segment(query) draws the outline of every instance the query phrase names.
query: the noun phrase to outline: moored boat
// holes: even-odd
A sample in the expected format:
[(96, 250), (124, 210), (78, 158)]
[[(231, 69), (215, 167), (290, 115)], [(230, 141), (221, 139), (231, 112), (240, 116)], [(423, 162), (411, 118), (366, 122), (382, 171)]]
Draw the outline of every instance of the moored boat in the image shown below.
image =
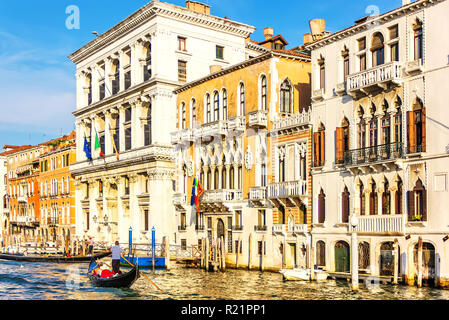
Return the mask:
[(53, 263), (64, 263), (68, 264), (89, 262), (92, 258), (97, 259), (101, 259), (107, 257), (111, 255), (111, 251), (107, 251), (93, 255), (83, 256), (77, 256), (69, 257), (56, 255), (38, 256), (29, 256), (21, 254), (6, 254), (0, 253), (0, 260), (6, 260), (22, 262), (30, 262)]
[[(311, 273), (310, 269), (297, 268), (293, 269), (283, 269), (279, 271), (283, 275), (283, 279), (286, 281), (310, 281), (311, 279)], [(323, 281), (327, 280), (328, 276), (328, 273), (322, 270), (316, 269), (314, 271), (314, 280), (319, 281)]]
[(137, 266), (134, 266), (129, 272), (125, 273), (109, 278), (101, 278), (98, 276), (93, 274), (92, 272), (98, 265), (93, 259), (90, 263), (87, 276), (90, 280), (94, 286), (98, 287), (119, 288), (129, 288), (140, 276), (139, 271)]

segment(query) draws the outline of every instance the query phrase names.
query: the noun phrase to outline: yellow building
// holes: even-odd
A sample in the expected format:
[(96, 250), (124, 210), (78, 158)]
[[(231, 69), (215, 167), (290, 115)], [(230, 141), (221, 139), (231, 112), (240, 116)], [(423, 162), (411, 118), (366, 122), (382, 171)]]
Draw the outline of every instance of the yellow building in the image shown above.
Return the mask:
[[(179, 225), (176, 241), (182, 246), (196, 245), (208, 237), (210, 244), (222, 237), (225, 241), (227, 265), (249, 268), (260, 268), (277, 270), (283, 267), (304, 266), (308, 263), (309, 232), (311, 221), (311, 203), (310, 199), (311, 181), (310, 173), (311, 163), (310, 98), (310, 57), (304, 52), (288, 50), (273, 50), (225, 69), (212, 66), (210, 75), (182, 86), (174, 91), (178, 96), (178, 130), (172, 134), (172, 143), (176, 145), (178, 174), (177, 193), (174, 199)], [(199, 214), (194, 206), (190, 206), (194, 178), (198, 178), (206, 193), (201, 197)]]
[(75, 134), (73, 131), (71, 134), (53, 142), (50, 146), (50, 151), (40, 156), (40, 183), (39, 187), (40, 199), (40, 214), (41, 218), (39, 231), (40, 241), (48, 241), (55, 242), (59, 246), (68, 246), (72, 241), (75, 234), (75, 210), (74, 206), (75, 196), (74, 180), (69, 170), (69, 165), (76, 162), (76, 155)]

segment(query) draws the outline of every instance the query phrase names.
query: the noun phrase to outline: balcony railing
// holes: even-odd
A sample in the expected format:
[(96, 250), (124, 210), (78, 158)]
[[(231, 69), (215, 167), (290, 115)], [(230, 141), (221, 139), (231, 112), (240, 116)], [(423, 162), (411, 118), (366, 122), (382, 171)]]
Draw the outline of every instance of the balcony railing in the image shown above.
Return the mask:
[(355, 231), (359, 233), (368, 233), (391, 234), (404, 234), (405, 230), (405, 215), (373, 215), (371, 216), (358, 216), (358, 223), (356, 227), (355, 226)]
[(220, 120), (221, 121), (217, 121), (205, 124), (201, 127), (201, 136), (204, 137), (223, 136), (227, 135), (228, 132), (227, 125), (226, 121)]
[(204, 231), (205, 230), (205, 226), (203, 225), (196, 225), (195, 228), (196, 231)]
[(267, 187), (251, 187), (250, 190), (249, 195), (249, 199), (252, 200), (265, 200), (267, 197)]
[(288, 115), (273, 122), (273, 128), (276, 130), (282, 130), (289, 129), (297, 127), (306, 126), (310, 124), (311, 120), (311, 110), (309, 107), (309, 111), (304, 111), (301, 113), (294, 115)]
[(390, 82), (399, 83), (401, 79), (401, 66), (399, 62), (394, 61), (389, 63), (374, 67), (348, 76), (347, 81), (347, 90), (350, 92), (364, 91), (371, 87), (384, 87)]
[(187, 203), (187, 195), (185, 194), (174, 194), (173, 199), (174, 204), (177, 205), (183, 205)]
[(364, 148), (352, 150), (345, 152), (343, 162), (344, 165), (355, 165), (375, 163), (376, 162), (393, 161), (403, 157), (403, 143), (393, 143), (387, 144)]
[(267, 127), (268, 122), (267, 117), (267, 111), (263, 110), (258, 110), (256, 111), (251, 112), (248, 114), (249, 118), (249, 126), (258, 128)]
[(187, 229), (186, 225), (182, 225), (178, 226), (178, 231), (186, 231)]
[(294, 181), (292, 182), (283, 182), (272, 184), (268, 186), (268, 193), (267, 195), (269, 199), (276, 198), (283, 198), (303, 196), (307, 196), (307, 191), (308, 181)]
[(239, 225), (235, 226), (236, 225), (232, 226), (232, 230), (235, 231), (242, 231), (243, 229), (243, 225)]
[(275, 224), (277, 225), (273, 225), (273, 233), (276, 234), (286, 234), (287, 232), (287, 225), (283, 224)]
[(239, 116), (241, 117), (233, 117), (229, 119), (227, 123), (227, 127), (228, 131), (237, 131), (241, 132), (245, 130), (246, 128), (245, 117), (243, 116)]
[(421, 59), (417, 59), (419, 60), (410, 61), (406, 63), (405, 68), (405, 72), (408, 74), (412, 74), (422, 72), (424, 68), (423, 65), (423, 60)]
[(185, 129), (181, 130), (171, 133), (171, 143), (173, 144), (177, 144), (189, 142), (193, 141), (193, 131), (190, 129)]
[(215, 202), (226, 202), (239, 201), (243, 200), (243, 194), (242, 190), (208, 190), (210, 191), (206, 191), (202, 199), (202, 202), (208, 203)]
[(47, 220), (47, 225), (58, 225), (59, 223), (59, 219), (56, 217), (48, 217)]
[(301, 233), (307, 233), (308, 231), (308, 225), (306, 224), (296, 224), (292, 226), (292, 233), (300, 234)]
[(313, 90), (312, 95), (312, 100), (318, 101), (323, 99), (324, 98), (324, 94), (325, 90), (324, 88), (320, 88), (320, 89)]
[(254, 231), (267, 231), (267, 226), (265, 225), (261, 226), (263, 225), (258, 225), (254, 226)]
[(407, 146), (407, 154), (411, 154), (425, 152), (425, 145), (421, 144), (419, 145)]

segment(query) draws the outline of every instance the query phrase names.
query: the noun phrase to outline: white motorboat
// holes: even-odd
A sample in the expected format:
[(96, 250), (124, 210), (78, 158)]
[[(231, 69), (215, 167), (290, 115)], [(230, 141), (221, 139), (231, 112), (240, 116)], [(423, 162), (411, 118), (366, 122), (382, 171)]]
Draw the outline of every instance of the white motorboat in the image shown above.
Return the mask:
[[(283, 269), (279, 271), (283, 275), (283, 279), (286, 281), (310, 281), (311, 279), (311, 274), (310, 269), (294, 268), (296, 269)], [(327, 280), (328, 276), (328, 273), (322, 270), (316, 269), (314, 273), (314, 280), (319, 281), (323, 281)]]

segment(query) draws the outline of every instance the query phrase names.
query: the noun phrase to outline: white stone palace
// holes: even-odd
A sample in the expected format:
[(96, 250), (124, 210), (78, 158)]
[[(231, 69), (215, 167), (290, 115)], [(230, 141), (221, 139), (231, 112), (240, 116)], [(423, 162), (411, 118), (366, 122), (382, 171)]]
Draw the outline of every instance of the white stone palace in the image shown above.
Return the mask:
[(306, 46), (312, 52), (312, 117), (314, 136), (313, 201), (313, 218), (312, 239), (317, 251), (317, 264), (332, 271), (350, 272), (349, 253), (352, 227), (349, 223), (352, 215), (358, 216), (358, 223), (354, 228), (358, 235), (359, 269), (368, 274), (389, 276), (393, 274), (394, 242), (397, 238), (399, 249), (399, 275), (410, 284), (415, 283), (418, 267), (418, 241), (421, 236), (423, 243), (423, 262), (421, 270), (423, 278), (447, 286), (449, 279), (449, 257), (447, 253), (449, 234), (449, 205), (448, 182), (449, 158), (449, 119), (446, 106), (449, 99), (449, 91), (444, 89), (449, 80), (449, 44), (444, 34), (448, 29), (449, 2), (442, 0), (422, 0), (412, 2), (404, 0), (401, 7), (384, 14), (369, 16), (356, 21), (355, 25), (332, 34), (312, 31), (311, 40)]
[[(244, 61), (247, 55), (245, 41), (255, 29), (254, 27), (210, 15), (210, 6), (187, 0), (185, 8), (158, 1), (152, 1), (115, 26), (68, 57), (76, 64), (77, 98), (76, 112), (77, 163), (70, 167), (76, 179), (76, 210), (77, 236), (82, 239), (92, 236), (95, 241), (110, 243), (116, 240), (128, 243), (128, 229), (133, 227), (133, 242), (149, 243), (152, 227), (156, 228), (156, 241), (160, 242), (165, 235), (173, 242), (177, 226), (172, 198), (175, 178), (174, 155), (171, 144), (170, 133), (176, 129), (176, 97), (172, 91), (180, 85), (207, 75), (216, 66), (224, 67)], [(93, 160), (89, 162), (84, 151), (85, 138), (90, 146)], [(95, 150), (97, 136), (100, 147)]]

